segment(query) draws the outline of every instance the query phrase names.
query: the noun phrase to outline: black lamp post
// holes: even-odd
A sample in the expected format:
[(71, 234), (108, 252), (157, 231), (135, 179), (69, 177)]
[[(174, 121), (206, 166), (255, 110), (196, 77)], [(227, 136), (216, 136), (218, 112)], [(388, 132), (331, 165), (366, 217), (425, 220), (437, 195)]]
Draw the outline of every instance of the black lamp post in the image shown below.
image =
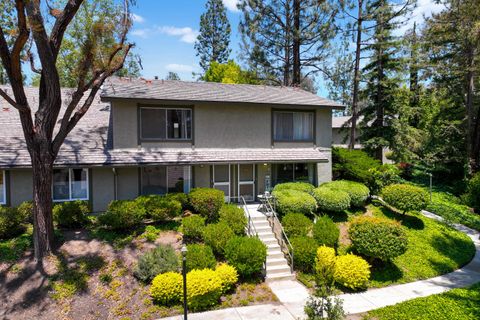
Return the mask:
[(432, 200), (432, 173), (428, 173), (429, 177), (430, 186), (428, 187), (430, 187), (429, 192), (430, 190), (430, 203)]
[(182, 265), (183, 285), (183, 298), (184, 316), (184, 320), (187, 320), (187, 312), (188, 314), (187, 307), (187, 291), (186, 272), (186, 258), (187, 248), (184, 244), (181, 249), (182, 257)]

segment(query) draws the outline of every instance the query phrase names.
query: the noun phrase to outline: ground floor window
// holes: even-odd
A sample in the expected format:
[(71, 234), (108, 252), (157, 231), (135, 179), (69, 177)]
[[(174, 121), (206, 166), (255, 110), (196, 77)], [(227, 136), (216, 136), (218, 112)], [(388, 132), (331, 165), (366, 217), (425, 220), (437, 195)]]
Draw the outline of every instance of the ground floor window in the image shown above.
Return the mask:
[(141, 168), (141, 193), (145, 195), (150, 194), (161, 194), (181, 192), (188, 193), (190, 189), (191, 173), (190, 166), (153, 166), (149, 167), (145, 167)]
[(314, 163), (286, 163), (284, 164), (277, 164), (273, 165), (273, 180), (274, 184), (296, 181), (308, 182), (314, 184)]
[(81, 169), (54, 169), (53, 176), (53, 200), (56, 201), (89, 200), (88, 179), (88, 170), (80, 168)]
[(0, 169), (0, 204), (6, 204), (6, 186), (5, 171), (1, 171)]

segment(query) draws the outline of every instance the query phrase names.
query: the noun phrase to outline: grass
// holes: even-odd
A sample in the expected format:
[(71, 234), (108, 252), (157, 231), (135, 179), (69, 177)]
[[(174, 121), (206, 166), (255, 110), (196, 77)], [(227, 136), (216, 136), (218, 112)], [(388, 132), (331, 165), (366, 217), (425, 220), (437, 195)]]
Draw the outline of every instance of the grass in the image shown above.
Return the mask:
[(0, 262), (12, 262), (18, 260), (23, 254), (27, 250), (33, 246), (32, 237), (33, 232), (33, 228), (30, 226), (25, 233), (11, 239), (5, 240), (0, 240)]
[(397, 220), (401, 222), (407, 234), (409, 242), (406, 253), (394, 259), (390, 263), (374, 265), (372, 269), (372, 273), (370, 287), (381, 287), (396, 283), (405, 283), (433, 277), (450, 272), (461, 267), (470, 261), (473, 257), (475, 253), (475, 248), (473, 243), (468, 236), (446, 225), (420, 215), (413, 215), (409, 214), (405, 216), (396, 213), (376, 203), (368, 206), (375, 216), (388, 218)]
[(451, 320), (449, 319), (461, 320), (480, 319), (480, 282), (472, 287), (461, 289), (455, 289), (445, 293), (422, 298), (415, 299), (395, 305), (375, 310), (368, 313), (364, 318), (365, 320), (369, 319), (384, 320)]

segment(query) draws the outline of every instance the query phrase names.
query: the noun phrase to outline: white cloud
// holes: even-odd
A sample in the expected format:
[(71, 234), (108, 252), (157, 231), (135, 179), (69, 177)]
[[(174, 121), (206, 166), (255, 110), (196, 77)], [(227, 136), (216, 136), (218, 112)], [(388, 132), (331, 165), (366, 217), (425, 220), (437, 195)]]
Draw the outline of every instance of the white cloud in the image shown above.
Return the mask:
[(137, 36), (143, 38), (147, 38), (151, 31), (150, 29), (134, 29), (130, 34), (134, 36)]
[(408, 18), (404, 25), (401, 26), (398, 31), (397, 31), (399, 35), (403, 35), (406, 31), (413, 28), (414, 23), (416, 23), (418, 28), (425, 20), (425, 19), (430, 17), (434, 14), (438, 13), (446, 7), (442, 4), (436, 3), (436, 0), (418, 0), (417, 6), (413, 11), (407, 18)]
[(177, 72), (185, 72), (189, 73), (193, 72), (197, 70), (197, 68), (191, 65), (179, 64), (174, 63), (172, 64), (167, 64), (164, 68), (168, 71)]
[(182, 42), (190, 43), (194, 43), (196, 40), (199, 34), (199, 32), (189, 27), (185, 27), (181, 28), (170, 26), (161, 26), (163, 27), (158, 27), (158, 31), (163, 34), (166, 34), (172, 36), (178, 36)]
[(240, 10), (237, 7), (238, 2), (239, 4), (239, 0), (222, 0), (223, 3), (225, 7), (229, 10), (234, 12), (238, 12)]
[(132, 12), (131, 17), (133, 21), (133, 22), (138, 23), (143, 23), (145, 22), (145, 18), (141, 16), (134, 13), (133, 14)]

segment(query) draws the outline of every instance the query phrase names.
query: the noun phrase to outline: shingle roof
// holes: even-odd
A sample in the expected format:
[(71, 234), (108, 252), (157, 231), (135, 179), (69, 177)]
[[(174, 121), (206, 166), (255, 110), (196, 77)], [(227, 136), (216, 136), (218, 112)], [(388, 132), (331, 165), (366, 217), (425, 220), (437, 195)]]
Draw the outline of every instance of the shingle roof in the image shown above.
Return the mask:
[(314, 94), (298, 88), (275, 86), (236, 84), (227, 84), (207, 82), (191, 82), (167, 80), (153, 80), (122, 78), (115, 77), (108, 80), (105, 84), (101, 96), (103, 100), (118, 99), (148, 99), (172, 101), (213, 102), (245, 103), (287, 105), (332, 107), (340, 109), (344, 108), (341, 104), (318, 96)]
[[(233, 149), (179, 148), (157, 149), (111, 149), (111, 126), (110, 107), (108, 103), (101, 102), (98, 95), (90, 109), (67, 138), (59, 153), (55, 165), (60, 166), (90, 166), (113, 165), (165, 164), (195, 164), (233, 162), (316, 162), (328, 160), (328, 150), (313, 148), (299, 148), (293, 149), (281, 148)], [(3, 140), (0, 144), (0, 168), (27, 167), (31, 165), (17, 111), (0, 98), (0, 136)], [(26, 91), (28, 99), (32, 107), (38, 104), (38, 88), (28, 87)], [(71, 89), (65, 89), (61, 91), (64, 103), (69, 100)], [(3, 90), (9, 88), (5, 86), (0, 86)]]

